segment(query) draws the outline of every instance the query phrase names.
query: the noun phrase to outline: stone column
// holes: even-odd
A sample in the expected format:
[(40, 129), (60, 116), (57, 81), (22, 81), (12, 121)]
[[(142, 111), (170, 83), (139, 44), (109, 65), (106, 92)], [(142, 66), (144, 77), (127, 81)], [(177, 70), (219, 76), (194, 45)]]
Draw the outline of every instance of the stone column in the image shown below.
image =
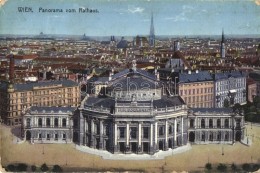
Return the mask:
[(85, 126), (84, 118), (82, 114), (82, 112), (80, 112), (80, 130), (79, 141), (80, 145), (83, 145), (84, 143), (84, 139), (85, 141), (86, 136), (84, 132), (84, 127), (85, 129), (84, 124)]
[(127, 122), (126, 129), (126, 145), (129, 146), (129, 124)]
[(154, 144), (154, 150), (156, 150), (157, 152), (158, 148), (157, 145), (158, 141), (157, 137), (158, 138), (157, 130), (158, 132), (158, 122), (155, 122), (154, 133), (154, 140), (155, 138), (154, 142), (155, 146)]
[(141, 152), (141, 146), (142, 142), (141, 144), (142, 132), (142, 125), (140, 122), (138, 125), (138, 152)]
[(182, 141), (181, 139), (181, 145), (183, 145), (183, 138), (184, 126), (183, 115), (181, 118), (181, 137)]
[(174, 146), (177, 146), (177, 121), (175, 117), (174, 122)]
[(114, 128), (114, 152), (117, 152), (117, 140), (118, 136), (117, 131), (117, 125), (115, 121)]
[(141, 128), (142, 130), (141, 123), (139, 123), (138, 126), (138, 146), (141, 146), (141, 141), (142, 136), (141, 133), (142, 135), (141, 131), (142, 132)]
[[(151, 122), (150, 127), (150, 147), (153, 147), (153, 124)], [(150, 148), (150, 150), (151, 150), (151, 149)]]
[(43, 117), (42, 120), (42, 124), (44, 128), (46, 125), (46, 117)]
[(58, 127), (62, 127), (62, 121), (61, 117), (58, 117)]
[(91, 120), (91, 133), (90, 146), (93, 147), (94, 145), (94, 139), (92, 138), (94, 138), (93, 134), (94, 136), (94, 122), (92, 118)]
[(166, 118), (165, 125), (165, 145), (164, 149), (167, 150), (168, 148), (168, 121)]
[(99, 149), (103, 149), (103, 122), (101, 119), (99, 123), (100, 127), (100, 136)]

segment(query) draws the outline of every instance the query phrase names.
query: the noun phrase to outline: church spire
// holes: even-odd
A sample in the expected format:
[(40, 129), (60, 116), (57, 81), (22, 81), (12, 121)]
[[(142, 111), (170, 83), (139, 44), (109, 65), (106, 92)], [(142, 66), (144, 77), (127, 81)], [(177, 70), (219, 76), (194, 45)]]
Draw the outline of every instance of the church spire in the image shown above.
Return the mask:
[(224, 30), (223, 28), (222, 31), (222, 41), (220, 42), (225, 43)]
[(224, 33), (224, 29), (222, 29), (222, 34), (221, 47), (221, 51), (220, 49), (221, 53), (221, 58), (225, 58), (225, 40)]
[(153, 18), (153, 14), (152, 12), (151, 19), (150, 32), (149, 39), (149, 43), (152, 48), (155, 44), (155, 38), (154, 27)]

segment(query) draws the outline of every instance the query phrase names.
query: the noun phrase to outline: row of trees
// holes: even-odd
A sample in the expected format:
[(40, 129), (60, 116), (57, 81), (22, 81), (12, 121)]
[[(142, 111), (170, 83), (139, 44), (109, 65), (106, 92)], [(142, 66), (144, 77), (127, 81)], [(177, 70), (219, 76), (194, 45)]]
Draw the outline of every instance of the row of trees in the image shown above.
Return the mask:
[[(235, 111), (244, 112), (245, 120), (246, 121), (260, 123), (260, 98), (259, 96), (255, 96), (257, 97), (254, 97), (253, 102), (249, 102), (245, 105), (242, 106), (239, 104), (238, 103), (233, 106), (233, 108)], [(226, 100), (225, 98), (224, 103), (224, 107), (228, 108), (229, 106), (230, 108), (230, 104), (227, 98)]]
[(15, 172), (23, 172), (30, 171), (34, 172), (38, 170), (42, 172), (48, 172), (46, 171), (57, 172), (61, 172), (63, 171), (61, 167), (58, 165), (54, 165), (52, 168), (52, 169), (48, 167), (45, 163), (41, 165), (42, 166), (38, 168), (34, 165), (32, 165), (29, 169), (28, 165), (27, 165), (23, 163), (19, 163), (17, 164), (10, 164), (6, 167), (6, 171)]
[[(258, 170), (259, 170), (260, 166), (259, 164), (252, 164), (246, 163), (240, 166), (240, 167), (234, 164), (234, 163), (232, 164), (231, 164), (230, 168), (232, 172), (239, 172), (243, 171), (250, 172), (254, 172)], [(228, 166), (225, 164), (221, 163), (217, 165), (216, 170), (220, 172), (231, 172), (229, 171), (228, 170)], [(207, 163), (205, 166), (205, 169), (209, 171), (212, 171), (213, 169), (213, 167), (211, 163)]]

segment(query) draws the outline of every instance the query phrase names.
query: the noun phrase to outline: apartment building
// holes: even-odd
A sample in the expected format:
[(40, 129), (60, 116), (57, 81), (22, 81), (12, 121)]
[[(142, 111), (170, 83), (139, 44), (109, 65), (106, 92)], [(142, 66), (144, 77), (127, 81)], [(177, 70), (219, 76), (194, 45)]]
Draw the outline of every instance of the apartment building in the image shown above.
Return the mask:
[(80, 101), (80, 90), (78, 85), (76, 82), (69, 80), (62, 80), (58, 81), (35, 82), (31, 83), (23, 83), (21, 84), (8, 82), (4, 81), (0, 83), (0, 109), (1, 121), (8, 125), (17, 125), (21, 123), (21, 119), (22, 111), (31, 106), (71, 106), (75, 107), (79, 105)]
[(172, 76), (172, 80), (173, 79), (178, 82), (176, 85), (178, 94), (184, 101), (187, 105), (188, 107), (195, 108), (209, 108), (213, 107), (214, 99), (214, 82), (212, 77), (209, 72), (205, 71), (198, 71), (194, 72), (188, 71), (188, 73), (180, 73), (176, 75), (178, 76)]

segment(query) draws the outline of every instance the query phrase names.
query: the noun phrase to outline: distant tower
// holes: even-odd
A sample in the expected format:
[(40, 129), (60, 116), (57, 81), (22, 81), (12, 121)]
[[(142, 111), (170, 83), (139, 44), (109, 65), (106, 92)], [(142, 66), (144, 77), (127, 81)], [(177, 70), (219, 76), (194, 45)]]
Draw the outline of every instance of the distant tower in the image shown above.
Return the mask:
[(222, 30), (222, 34), (221, 47), (221, 58), (225, 58), (225, 41), (224, 34), (224, 30)]
[(155, 45), (155, 36), (154, 29), (153, 18), (153, 14), (152, 12), (151, 21), (150, 32), (149, 39), (149, 43), (151, 47), (154, 47)]
[(14, 59), (14, 55), (11, 55), (10, 57), (9, 72), (9, 81), (12, 83), (14, 80), (14, 70), (15, 64)]
[(179, 51), (180, 49), (180, 44), (179, 40), (175, 40), (177, 41), (174, 41), (174, 51)]

